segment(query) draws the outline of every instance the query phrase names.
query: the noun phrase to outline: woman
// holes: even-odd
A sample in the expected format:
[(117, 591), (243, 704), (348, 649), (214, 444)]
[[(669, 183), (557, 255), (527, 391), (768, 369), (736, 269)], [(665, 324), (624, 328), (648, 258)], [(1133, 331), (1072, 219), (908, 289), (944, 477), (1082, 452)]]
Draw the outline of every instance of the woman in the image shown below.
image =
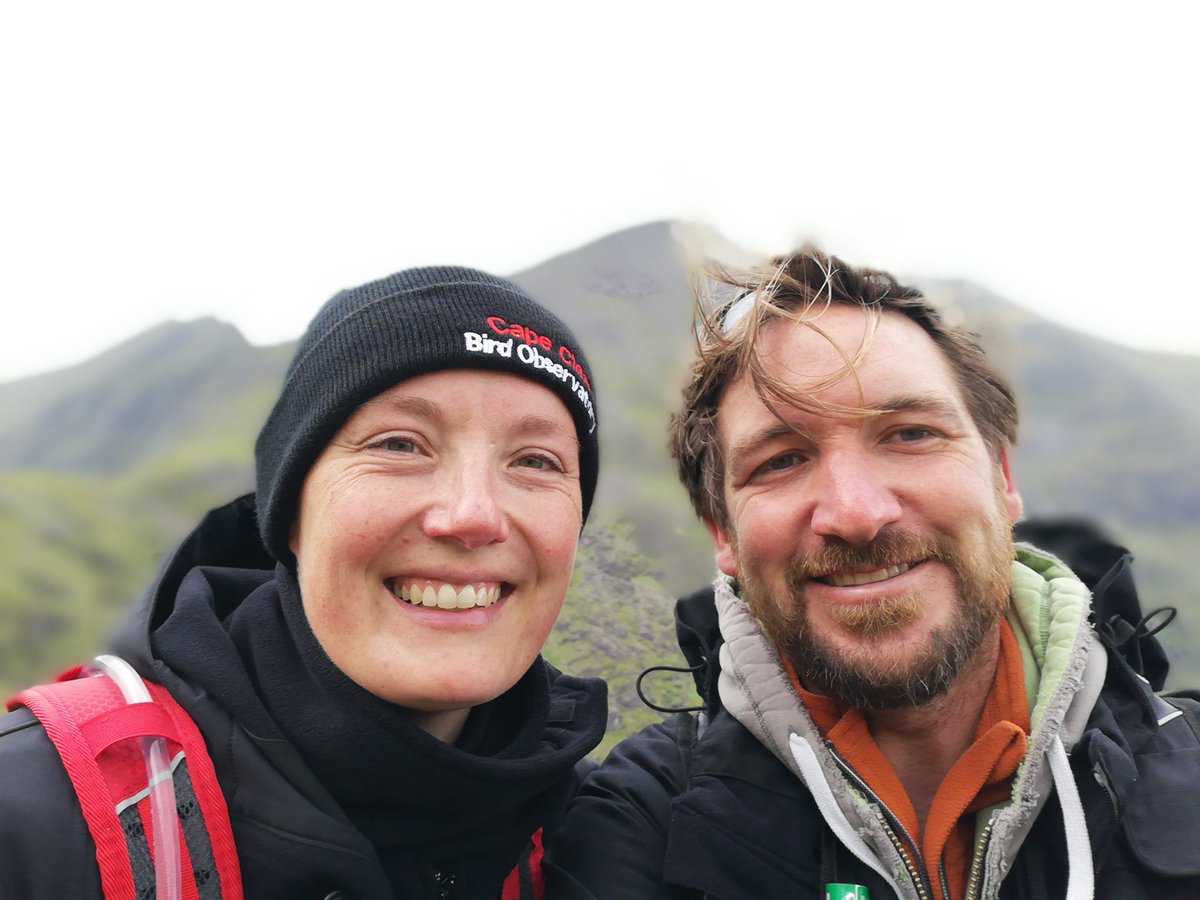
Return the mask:
[[(468, 268), (414, 269), (335, 296), (317, 315), (300, 342), (279, 397), (256, 443), (257, 493), (213, 512), (177, 550), (116, 637), (113, 649), (145, 679), (163, 685), (200, 728), (227, 807), (246, 897), (479, 898), (531, 895), (530, 853), (576, 786), (574, 768), (601, 739), (606, 719), (604, 684), (561, 675), (538, 656), (569, 585), (575, 547), (595, 491), (598, 457), (592, 376), (576, 340), (562, 323), (512, 283)], [(62, 762), (31, 712), (21, 708), (0, 720), (0, 897), (102, 897), (95, 852)]]

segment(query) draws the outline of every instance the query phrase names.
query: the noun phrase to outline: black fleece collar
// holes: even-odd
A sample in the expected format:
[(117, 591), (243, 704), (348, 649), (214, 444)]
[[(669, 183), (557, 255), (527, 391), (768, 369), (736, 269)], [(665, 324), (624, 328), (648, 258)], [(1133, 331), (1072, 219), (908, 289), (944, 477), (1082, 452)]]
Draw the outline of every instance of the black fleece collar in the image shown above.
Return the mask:
[[(518, 684), (500, 698), (473, 711), (459, 748), (446, 745), (416, 727), (404, 710), (374, 696), (346, 677), (325, 655), (304, 616), (294, 575), (281, 565), (273, 572), (198, 566), (183, 576), (171, 610), (151, 637), (154, 655), (221, 705), (264, 746), (281, 743), (280, 757), (301, 758), (308, 773), (334, 798), (351, 824), (371, 842), (398, 890), (411, 876), (412, 865), (432, 864), (473, 880), (503, 878), (531, 834), (560, 809), (574, 784), (573, 767), (602, 737), (605, 715), (594, 684), (560, 675), (538, 658)], [(551, 678), (559, 685), (552, 703)]]

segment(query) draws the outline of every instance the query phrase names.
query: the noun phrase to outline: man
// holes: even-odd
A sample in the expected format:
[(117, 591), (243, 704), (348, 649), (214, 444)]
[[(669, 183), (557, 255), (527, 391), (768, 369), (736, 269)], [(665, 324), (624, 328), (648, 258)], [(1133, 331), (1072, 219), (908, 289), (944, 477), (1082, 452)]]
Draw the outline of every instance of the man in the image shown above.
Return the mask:
[(880, 272), (856, 269), (810, 250), (775, 263), (769, 276), (722, 274), (733, 298), (706, 319), (682, 410), (672, 422), (672, 443), (682, 479), (715, 544), (719, 575), (713, 587), (679, 602), (678, 632), (706, 704), (700, 717), (678, 716), (627, 739), (593, 775), (570, 809), (550, 863), (550, 897), (661, 898), (976, 897), (1200, 897), (1200, 746), (1181, 710), (1158, 697), (1089, 625), (1090, 591), (1058, 558), (1011, 540), (1022, 505), (1008, 458), (1017, 430), (1016, 400), (969, 335), (949, 328), (919, 292)]

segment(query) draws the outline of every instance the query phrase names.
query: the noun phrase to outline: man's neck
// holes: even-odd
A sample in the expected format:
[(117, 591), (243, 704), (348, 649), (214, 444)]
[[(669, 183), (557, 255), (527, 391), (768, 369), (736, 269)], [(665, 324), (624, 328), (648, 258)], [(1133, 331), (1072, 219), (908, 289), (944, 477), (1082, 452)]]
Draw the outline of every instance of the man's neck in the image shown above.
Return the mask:
[(909, 796), (917, 815), (922, 833), (936, 792), (949, 771), (974, 740), (980, 718), (996, 675), (1000, 638), (998, 624), (986, 636), (976, 654), (960, 673), (946, 693), (920, 707), (864, 711), (873, 740), (892, 766)]

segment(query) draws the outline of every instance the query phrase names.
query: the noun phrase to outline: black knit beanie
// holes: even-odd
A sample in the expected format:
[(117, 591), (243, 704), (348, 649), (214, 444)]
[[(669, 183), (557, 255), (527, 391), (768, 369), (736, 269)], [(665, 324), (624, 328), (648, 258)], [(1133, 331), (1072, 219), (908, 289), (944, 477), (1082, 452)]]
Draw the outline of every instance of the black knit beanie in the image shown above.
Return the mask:
[(560, 397), (573, 417), (580, 445), (582, 511), (585, 522), (592, 502), (598, 473), (597, 423), (591, 370), (575, 337), (563, 323), (512, 282), (479, 271), (455, 266), (411, 269), (336, 295), (320, 310), (301, 339), (279, 397), (256, 442), (257, 516), (263, 542), (274, 559), (290, 564), (293, 559), (288, 543), (304, 480), (313, 463), (345, 421), (362, 403), (404, 380), (430, 371), (459, 368), (489, 369), (515, 373), (547, 386)]

